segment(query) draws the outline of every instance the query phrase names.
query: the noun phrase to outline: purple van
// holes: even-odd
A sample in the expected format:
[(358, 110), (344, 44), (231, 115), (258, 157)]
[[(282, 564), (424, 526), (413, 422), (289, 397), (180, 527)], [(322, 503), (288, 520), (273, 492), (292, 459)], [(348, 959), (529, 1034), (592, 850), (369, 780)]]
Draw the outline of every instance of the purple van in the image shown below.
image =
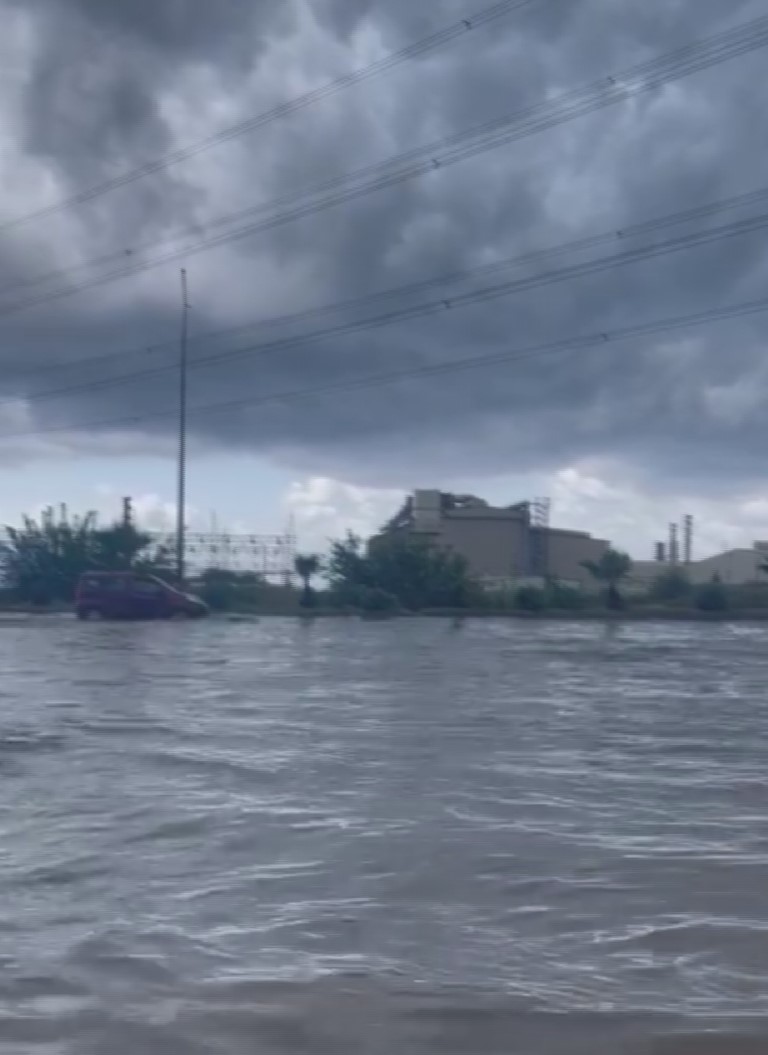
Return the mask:
[(199, 618), (208, 614), (208, 608), (200, 598), (180, 591), (155, 576), (129, 572), (91, 572), (81, 575), (76, 594), (76, 614), (81, 621), (93, 618), (141, 620), (184, 618)]

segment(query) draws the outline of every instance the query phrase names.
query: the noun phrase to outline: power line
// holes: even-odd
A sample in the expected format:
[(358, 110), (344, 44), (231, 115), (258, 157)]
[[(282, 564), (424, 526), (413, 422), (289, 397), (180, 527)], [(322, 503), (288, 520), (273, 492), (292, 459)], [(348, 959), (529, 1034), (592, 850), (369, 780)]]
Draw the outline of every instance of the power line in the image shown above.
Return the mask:
[[(351, 334), (422, 318), (557, 283), (575, 280), (707, 245), (728, 238), (750, 234), (768, 228), (768, 212), (715, 227), (693, 232), (647, 246), (642, 246), (547, 272), (528, 276), (433, 300), (392, 310), (376, 316), (343, 322), (322, 329), (277, 340), (228, 350), (189, 360), (189, 369), (218, 366), (242, 358), (268, 355)], [(128, 373), (71, 385), (24, 397), (26, 403), (31, 404), (55, 398), (133, 383), (178, 371), (178, 364), (168, 364)], [(14, 403), (16, 399), (0, 400), (0, 407)], [(653, 229), (659, 229), (657, 220)]]
[[(723, 212), (763, 203), (768, 197), (768, 185), (759, 189), (632, 224), (535, 250), (478, 267), (450, 272), (409, 284), (393, 287), (357, 298), (352, 298), (277, 316), (260, 317), (245, 323), (205, 332), (189, 338), (189, 345), (244, 333), (256, 329), (291, 325), (342, 312), (353, 311), (443, 286), (453, 285), (529, 264), (544, 263), (560, 256), (593, 249), (653, 233), (668, 227), (709, 218)], [(43, 374), (109, 362), (177, 347), (177, 339), (115, 351), (101, 353), (52, 364), (44, 364), (11, 374), (14, 381)]]
[[(278, 403), (289, 403), (317, 396), (390, 384), (409, 379), (483, 368), (571, 350), (586, 350), (615, 342), (734, 319), (768, 311), (768, 299), (763, 298), (704, 312), (672, 317), (610, 331), (603, 331), (501, 353), (469, 357), (386, 373), (380, 373), (309, 388), (264, 396), (242, 398), (190, 408), (192, 414), (227, 413), (240, 409)], [(177, 412), (172, 410), (87, 423), (83, 428), (88, 430), (127, 427), (152, 421), (168, 420)], [(0, 434), (1, 440), (26, 438), (77, 431), (72, 425)]]
[(472, 31), (525, 8), (548, 0), (503, 0), (474, 12), (444, 28), (414, 42), (373, 62), (247, 120), (230, 126), (185, 148), (181, 148), (64, 199), (0, 224), (0, 232), (93, 200), (109, 192), (188, 160), (214, 147), (254, 132), (280, 118), (288, 116), (354, 85), (363, 83), (404, 63), (421, 57), (462, 38)]
[[(733, 57), (733, 48), (737, 46), (737, 54), (765, 45), (768, 32), (768, 17), (764, 17), (632, 68), (613, 77), (603, 78), (583, 88), (565, 93), (552, 102), (539, 103), (526, 109), (397, 155), (382, 163), (376, 163), (331, 179), (311, 189), (288, 195), (212, 221), (202, 226), (203, 230), (224, 226), (243, 218), (328, 191), (362, 177), (385, 173), (385, 184), (368, 184), (322, 202), (308, 202), (301, 209), (269, 218), (259, 224), (224, 233), (215, 239), (186, 246), (158, 260), (128, 265), (105, 277), (107, 281), (154, 267), (178, 257), (179, 253), (199, 251), (264, 230), (378, 189), (448, 165), (513, 138), (520, 138), (582, 115), (581, 111), (563, 110), (563, 104), (577, 102), (579, 98), (593, 110), (628, 98), (628, 82), (632, 95), (660, 86), (658, 80), (631, 86), (632, 79), (645, 76), (671, 65), (662, 83), (699, 70), (702, 60), (707, 66)], [(163, 243), (154, 243), (112, 253), (63, 271), (55, 271), (23, 284), (49, 281), (62, 275), (112, 262), (146, 252)], [(440, 150), (468, 141), (469, 154), (465, 151), (459, 156), (438, 157)], [(506, 127), (507, 132), (503, 141), (482, 142), (473, 145), (471, 141)], [(425, 158), (417, 168), (386, 175), (386, 170), (399, 164)], [(539, 116), (546, 122), (529, 128), (529, 119)], [(697, 58), (700, 65), (690, 66), (691, 58)], [(198, 225), (188, 233), (196, 233), (202, 228)], [(679, 63), (687, 61), (690, 65), (682, 68)], [(517, 122), (521, 127), (509, 130)], [(69, 295), (68, 288), (59, 295)], [(16, 287), (6, 287), (5, 293)]]
[[(76, 286), (68, 286), (0, 307), (0, 315), (5, 315), (144, 272), (170, 262), (263, 232), (378, 191), (389, 188), (511, 142), (662, 87), (677, 80), (768, 45), (768, 16), (764, 16), (608, 78), (559, 98), (553, 103), (542, 103), (406, 153), (327, 182), (314, 190), (249, 209), (205, 226), (211, 228), (229, 223), (250, 213), (261, 212), (290, 200), (298, 200), (370, 175), (356, 186), (298, 205), (293, 209), (173, 250), (153, 260), (128, 264)], [(94, 267), (133, 255), (136, 251), (129, 250), (93, 260), (83, 267)], [(73, 272), (77, 268), (45, 276), (41, 282)], [(416, 159), (409, 167), (398, 169), (396, 165), (410, 158)], [(137, 251), (147, 252), (150, 246)]]

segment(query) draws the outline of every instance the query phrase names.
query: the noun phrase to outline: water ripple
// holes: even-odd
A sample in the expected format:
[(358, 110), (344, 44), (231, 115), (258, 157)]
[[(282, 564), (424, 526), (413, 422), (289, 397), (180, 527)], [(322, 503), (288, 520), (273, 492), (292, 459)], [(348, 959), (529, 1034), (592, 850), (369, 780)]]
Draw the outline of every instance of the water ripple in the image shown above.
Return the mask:
[(4, 677), (0, 747), (0, 952), (0, 1053), (315, 1053), (539, 1053), (652, 1052), (667, 1055), (738, 1055), (768, 1050), (768, 824), (768, 699), (768, 631), (763, 627), (537, 625), (488, 620), (453, 628), (439, 621), (387, 623), (269, 621), (177, 627), (79, 625), (67, 619), (4, 624), (0, 640)]

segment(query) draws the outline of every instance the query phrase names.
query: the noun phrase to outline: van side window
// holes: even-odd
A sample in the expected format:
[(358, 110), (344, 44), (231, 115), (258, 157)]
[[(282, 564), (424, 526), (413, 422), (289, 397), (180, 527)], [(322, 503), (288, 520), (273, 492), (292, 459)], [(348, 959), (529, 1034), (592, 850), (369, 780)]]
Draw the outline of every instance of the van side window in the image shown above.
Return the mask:
[(157, 584), (142, 580), (134, 580), (132, 583), (132, 592), (143, 597), (159, 597), (163, 595), (162, 589)]
[(86, 590), (105, 593), (113, 593), (122, 592), (126, 589), (124, 579), (105, 577), (85, 579), (83, 584)]

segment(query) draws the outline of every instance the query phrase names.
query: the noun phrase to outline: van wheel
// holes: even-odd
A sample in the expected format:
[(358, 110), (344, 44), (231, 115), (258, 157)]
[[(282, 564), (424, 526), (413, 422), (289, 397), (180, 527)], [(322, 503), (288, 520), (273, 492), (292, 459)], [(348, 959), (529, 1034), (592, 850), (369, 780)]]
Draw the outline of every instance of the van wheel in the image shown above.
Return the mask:
[(181, 622), (182, 621), (187, 621), (189, 617), (188, 613), (184, 611), (174, 611), (170, 617), (171, 621)]
[(96, 619), (100, 619), (100, 614), (94, 610), (90, 609), (77, 609), (77, 618), (81, 621), (88, 621)]

